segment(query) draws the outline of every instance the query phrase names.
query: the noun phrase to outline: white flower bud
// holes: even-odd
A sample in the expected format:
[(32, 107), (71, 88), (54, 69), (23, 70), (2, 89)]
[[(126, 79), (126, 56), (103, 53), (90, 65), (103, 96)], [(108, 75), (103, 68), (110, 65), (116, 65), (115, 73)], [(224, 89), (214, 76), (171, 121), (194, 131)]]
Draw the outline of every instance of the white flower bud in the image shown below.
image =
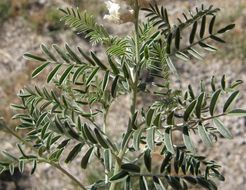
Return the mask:
[(108, 9), (109, 14), (105, 15), (104, 18), (105, 19), (111, 22), (118, 23), (123, 23), (130, 22), (134, 20), (133, 15), (133, 11), (127, 4), (123, 2), (124, 3), (119, 4), (118, 1), (112, 0), (105, 2), (106, 5)]
[(106, 5), (109, 12), (109, 14), (104, 16), (104, 19), (114, 22), (118, 23), (120, 20), (120, 15), (119, 13), (120, 5), (110, 0), (110, 1), (105, 2)]

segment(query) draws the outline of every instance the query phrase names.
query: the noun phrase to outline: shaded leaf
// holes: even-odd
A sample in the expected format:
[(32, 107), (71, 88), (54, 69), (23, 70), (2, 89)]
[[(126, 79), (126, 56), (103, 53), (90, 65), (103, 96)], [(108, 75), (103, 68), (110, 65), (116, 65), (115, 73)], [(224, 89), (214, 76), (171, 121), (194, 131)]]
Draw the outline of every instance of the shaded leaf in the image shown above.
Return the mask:
[(181, 35), (180, 37), (181, 33), (180, 35), (180, 30), (178, 27), (176, 31), (175, 42), (175, 46), (178, 51), (180, 48), (180, 43)]
[(124, 190), (131, 190), (131, 180), (130, 176), (128, 176), (125, 181)]
[(210, 115), (213, 116), (216, 108), (216, 106), (218, 102), (219, 97), (221, 93), (221, 89), (219, 89), (215, 91), (212, 95), (212, 97), (210, 103), (209, 109), (210, 111)]
[(86, 169), (89, 161), (94, 149), (94, 147), (90, 147), (87, 151), (83, 157), (81, 161), (81, 167), (84, 169)]
[(169, 176), (165, 176), (165, 178), (170, 186), (175, 190), (179, 190), (183, 188), (182, 187), (180, 181), (178, 177)]
[(71, 72), (74, 66), (75, 65), (70, 65), (63, 73), (61, 76), (60, 80), (59, 81), (60, 86), (65, 80)]
[(213, 16), (210, 22), (209, 27), (209, 34), (212, 34), (213, 32), (214, 25), (216, 17), (217, 16)]
[(231, 24), (219, 30), (218, 33), (224, 33), (234, 28), (235, 26), (235, 24)]
[(153, 118), (153, 117), (155, 110), (150, 108), (147, 113), (146, 120), (146, 122), (147, 126), (151, 126)]
[(214, 35), (211, 35), (210, 38), (218, 42), (222, 43), (226, 43), (224, 40)]
[(205, 93), (204, 92), (202, 93), (198, 96), (196, 107), (195, 110), (196, 108), (195, 112), (196, 110), (196, 116), (199, 118), (201, 118), (201, 113), (202, 107), (205, 97)]
[(231, 111), (229, 111), (227, 115), (231, 116), (244, 117), (246, 116), (246, 110), (242, 109), (235, 109)]
[(96, 127), (94, 130), (94, 131), (97, 139), (99, 143), (102, 147), (106, 149), (109, 148), (109, 147), (106, 140), (102, 135)]
[(69, 153), (66, 159), (65, 158), (65, 163), (71, 162), (73, 159), (74, 161), (74, 159), (78, 154), (81, 150), (84, 144), (80, 143), (75, 146), (74, 147)]
[(123, 170), (119, 172), (110, 178), (110, 181), (116, 183), (114, 182), (119, 182), (125, 180), (129, 175), (129, 173), (127, 171)]
[(56, 57), (52, 54), (44, 44), (40, 44), (42, 45), (40, 46), (43, 52), (51, 59), (56, 62), (57, 61)]
[(151, 154), (151, 150), (147, 149), (144, 153), (144, 162), (146, 167), (149, 172), (151, 172), (152, 161)]
[(32, 73), (32, 78), (36, 77), (39, 73), (43, 71), (50, 63), (51, 62), (46, 62), (44, 63), (35, 69)]
[(167, 125), (174, 125), (174, 111), (172, 111), (169, 115), (168, 113), (167, 120), (166, 121)]
[(89, 56), (84, 53), (80, 47), (78, 47), (78, 49), (81, 55), (93, 66), (97, 65), (95, 63)]
[(97, 57), (92, 51), (91, 54), (91, 55), (96, 64), (102, 69), (105, 70), (107, 70), (107, 68)]
[(56, 65), (56, 66), (48, 75), (47, 79), (47, 83), (49, 83), (54, 77), (62, 65), (60, 64)]
[(233, 82), (230, 86), (230, 88), (234, 89), (235, 88), (239, 86), (239, 85), (243, 83), (243, 81), (241, 80), (237, 80)]
[(114, 97), (115, 99), (116, 95), (117, 85), (119, 77), (118, 75), (114, 78), (111, 89), (111, 93), (112, 97)]
[(128, 67), (126, 63), (123, 63), (122, 70), (125, 78), (128, 79), (129, 79), (130, 76)]
[(226, 90), (226, 76), (224, 74), (221, 79), (221, 86), (224, 91)]
[(188, 121), (189, 119), (189, 118), (193, 112), (195, 108), (197, 101), (198, 100), (193, 100), (188, 106), (185, 111), (184, 114), (183, 119), (184, 117), (184, 121)]
[(171, 53), (171, 49), (172, 37), (172, 33), (169, 33), (167, 40), (166, 53), (169, 54)]
[(114, 74), (117, 75), (119, 74), (119, 70), (113, 61), (109, 56), (108, 58), (109, 64)]
[(32, 60), (40, 62), (45, 62), (48, 61), (44, 58), (28, 53), (25, 53), (24, 56), (25, 59)]
[(154, 176), (153, 175), (153, 179), (154, 185), (156, 190), (166, 190), (166, 189), (162, 183), (162, 182), (158, 177)]
[(195, 21), (193, 25), (189, 40), (190, 44), (192, 44), (195, 38), (197, 27), (197, 21)]
[(109, 80), (109, 71), (106, 71), (105, 76), (104, 74), (104, 78), (102, 84), (102, 91), (105, 91), (106, 88)]
[(202, 177), (197, 177), (197, 183), (201, 186), (209, 190), (214, 190), (214, 188), (212, 188), (209, 182), (209, 181)]
[(203, 38), (205, 33), (206, 25), (206, 16), (205, 14), (202, 18), (200, 32), (200, 38)]
[(74, 61), (78, 64), (83, 64), (83, 62), (81, 60), (74, 51), (70, 48), (68, 44), (65, 44), (65, 47), (68, 53)]
[(162, 162), (160, 169), (160, 173), (163, 173), (168, 165), (169, 165), (169, 163), (172, 158), (172, 154), (171, 153), (167, 153), (165, 157)]
[(223, 110), (224, 113), (229, 111), (230, 109), (234, 104), (236, 100), (239, 95), (239, 91), (236, 91), (232, 93), (227, 100), (224, 105)]
[(203, 48), (208, 51), (214, 52), (217, 51), (217, 47), (216, 49), (215, 47), (205, 43), (201, 42), (199, 42), (199, 45)]
[(60, 49), (58, 45), (54, 44), (52, 46), (61, 57), (66, 63), (70, 63), (68, 56)]
[(212, 76), (211, 81), (211, 87), (213, 91), (216, 91), (215, 84), (215, 76)]
[(83, 131), (86, 136), (90, 142), (94, 143), (92, 144), (97, 144), (97, 141), (95, 136), (94, 135), (92, 130), (85, 124), (83, 126)]
[(86, 67), (82, 66), (81, 66), (79, 67), (78, 67), (73, 75), (73, 79), (72, 80), (74, 84), (78, 78), (81, 74), (81, 73), (85, 71)]
[(126, 172), (140, 173), (140, 167), (134, 164), (130, 163), (125, 163), (127, 164), (122, 164), (121, 167), (121, 169), (128, 171)]
[(139, 189), (142, 190), (148, 190), (148, 185), (146, 180), (144, 176), (140, 176), (139, 181)]
[(37, 161), (35, 160), (32, 161), (32, 166), (31, 175), (36, 171), (37, 165)]
[(193, 185), (196, 185), (197, 183), (197, 181), (195, 177), (189, 176), (184, 176), (183, 178), (188, 182)]
[(87, 86), (90, 85), (91, 82), (98, 71), (99, 69), (99, 67), (96, 67), (91, 73), (88, 77), (86, 81), (86, 84)]

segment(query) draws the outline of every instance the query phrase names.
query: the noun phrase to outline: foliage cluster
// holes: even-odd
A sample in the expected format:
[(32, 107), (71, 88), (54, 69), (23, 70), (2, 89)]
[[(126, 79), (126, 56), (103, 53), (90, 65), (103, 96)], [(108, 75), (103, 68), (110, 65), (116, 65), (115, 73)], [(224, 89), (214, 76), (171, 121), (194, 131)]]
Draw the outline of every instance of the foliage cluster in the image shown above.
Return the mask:
[[(0, 165), (2, 171), (7, 170), (13, 171), (17, 165), (22, 172), (26, 163), (32, 163), (33, 167), (31, 173), (35, 172), (37, 164), (43, 162), (48, 163), (57, 168), (77, 183), (81, 189), (138, 189), (145, 190), (153, 188), (160, 190), (171, 188), (177, 190), (186, 189), (194, 184), (210, 190), (217, 189), (216, 180), (224, 181), (224, 176), (219, 172), (220, 165), (214, 161), (200, 155), (190, 136), (199, 135), (204, 144), (210, 147), (221, 137), (231, 139), (232, 135), (221, 119), (224, 116), (246, 116), (246, 111), (242, 109), (235, 109), (233, 106), (239, 94), (238, 87), (243, 81), (227, 82), (225, 75), (211, 77), (211, 84), (207, 86), (201, 80), (199, 91), (195, 92), (190, 84), (186, 90), (173, 88), (169, 78), (171, 74), (178, 75), (173, 62), (173, 57), (186, 61), (194, 58), (200, 60), (204, 59), (204, 51), (217, 51), (216, 47), (209, 44), (211, 40), (220, 43), (225, 43), (221, 35), (235, 27), (233, 23), (219, 29), (215, 27), (218, 8), (201, 6), (179, 18), (177, 24), (170, 23), (166, 8), (155, 5), (142, 9), (146, 14), (147, 21), (142, 23), (138, 19), (140, 7), (137, 0), (130, 4), (134, 10), (135, 20), (135, 29), (132, 34), (125, 37), (120, 37), (109, 34), (103, 26), (98, 24), (93, 16), (86, 12), (82, 13), (78, 10), (73, 8), (61, 9), (63, 16), (61, 20), (78, 33), (84, 33), (91, 43), (103, 46), (108, 60), (104, 62), (92, 51), (86, 52), (78, 46), (76, 50), (66, 43), (64, 49), (55, 44), (51, 47), (41, 44), (42, 56), (26, 53), (23, 57), (41, 63), (32, 73), (32, 77), (39, 76), (46, 67), (50, 69), (47, 79), (47, 83), (52, 83), (55, 87), (51, 90), (46, 87), (33, 86), (22, 89), (18, 95), (22, 103), (11, 105), (18, 112), (13, 117), (21, 122), (15, 129), (25, 131), (24, 139), (7, 127), (4, 128), (22, 142), (18, 146), (21, 155), (18, 157), (7, 152), (3, 152), (6, 158)], [(125, 133), (115, 141), (110, 137), (107, 119), (111, 104), (120, 96), (130, 95), (132, 101), (130, 111), (131, 115), (125, 128)], [(81, 167), (84, 171), (90, 163), (97, 158), (105, 172), (101, 179), (87, 186), (66, 171), (61, 165), (62, 160), (68, 164), (81, 155)], [(141, 109), (137, 109), (136, 100), (140, 91), (147, 95), (158, 97), (150, 106), (143, 105)], [(159, 154), (163, 159), (159, 166), (154, 165), (152, 158), (154, 152)], [(183, 144), (177, 144), (173, 138), (173, 133), (179, 131), (183, 140)], [(141, 76), (147, 71), (154, 79), (151, 85), (147, 85), (150, 81)], [(24, 146), (31, 148), (34, 154), (26, 154)], [(64, 150), (73, 146), (65, 156)], [(104, 119), (103, 125), (98, 121), (99, 117)], [(185, 35), (189, 35), (186, 42)], [(226, 99), (224, 103), (222, 96)]]

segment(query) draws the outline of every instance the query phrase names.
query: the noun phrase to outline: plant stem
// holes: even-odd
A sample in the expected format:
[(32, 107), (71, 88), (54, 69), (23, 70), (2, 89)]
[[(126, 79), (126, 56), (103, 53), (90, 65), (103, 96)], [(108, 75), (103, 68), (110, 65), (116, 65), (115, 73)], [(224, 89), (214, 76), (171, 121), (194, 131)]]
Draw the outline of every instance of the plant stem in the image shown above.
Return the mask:
[[(59, 164), (49, 160), (43, 157), (39, 156), (40, 158), (39, 157), (38, 161), (47, 163), (56, 168), (59, 170), (68, 177), (75, 183), (83, 190), (87, 190), (87, 188), (77, 179), (73, 176), (67, 171), (59, 165)], [(13, 136), (15, 137), (21, 142), (30, 148), (30, 149), (38, 154), (37, 150), (29, 143), (26, 141), (21, 137), (13, 130), (7, 126), (5, 126), (4, 129), (6, 129), (8, 133), (9, 133)]]
[[(159, 178), (163, 177), (163, 178), (167, 176), (168, 175), (162, 174), (158, 174), (144, 173), (134, 173), (133, 175), (133, 173), (129, 175), (132, 177), (138, 177), (142, 176), (149, 177), (154, 177), (154, 176)], [(174, 177), (183, 177), (185, 176), (173, 175), (171, 176)], [(195, 177), (193, 176), (187, 176), (186, 174), (186, 177)]]
[(48, 163), (49, 164), (57, 169), (61, 172), (66, 175), (75, 183), (83, 190), (87, 190), (87, 188), (82, 184), (81, 183), (81, 182), (66, 170), (62, 167), (61, 166), (59, 163), (57, 163), (44, 159), (39, 159), (40, 162)]
[[(106, 132), (107, 122), (108, 108), (106, 108), (104, 113), (103, 120), (103, 130), (102, 128), (104, 135)], [(107, 184), (109, 180), (108, 177), (108, 173), (109, 173), (107, 169), (106, 170), (106, 166), (104, 171), (105, 175), (105, 184)], [(113, 150), (112, 151), (113, 153)]]
[[(138, 27), (139, 21), (139, 4), (138, 0), (135, 0), (135, 6), (134, 10), (135, 20), (134, 25), (135, 23), (135, 61), (134, 59), (135, 65), (135, 77), (132, 86), (132, 90), (131, 94), (132, 101), (130, 109), (132, 118), (135, 113), (136, 109), (137, 92), (137, 89), (139, 74), (138, 70), (140, 57), (139, 52), (139, 25)], [(130, 122), (129, 122), (127, 131), (125, 135), (129, 134), (129, 136), (127, 138), (125, 143), (121, 149), (118, 155), (119, 160), (115, 160), (115, 162), (114, 175), (118, 173), (121, 167), (121, 163), (127, 150), (128, 143), (131, 138), (132, 132), (132, 127)], [(117, 184), (115, 183), (111, 183), (109, 190), (115, 190)]]
[(103, 118), (103, 129), (102, 130), (105, 135), (106, 132), (107, 122), (107, 118), (109, 109), (107, 108), (106, 107), (105, 112)]

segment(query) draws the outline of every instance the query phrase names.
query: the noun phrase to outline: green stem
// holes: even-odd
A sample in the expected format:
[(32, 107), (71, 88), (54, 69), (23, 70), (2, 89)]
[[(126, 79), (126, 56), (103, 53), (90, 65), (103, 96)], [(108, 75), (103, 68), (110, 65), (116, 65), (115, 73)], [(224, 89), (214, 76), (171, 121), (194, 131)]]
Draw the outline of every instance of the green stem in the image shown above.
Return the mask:
[[(106, 108), (105, 111), (103, 118), (104, 118), (103, 121), (103, 130), (102, 128), (104, 135), (106, 133), (107, 121), (108, 110), (110, 109)], [(105, 175), (105, 184), (107, 184), (109, 180), (108, 175), (109, 172), (106, 168), (106, 166), (104, 171)], [(113, 153), (113, 150), (112, 151)]]
[(106, 107), (105, 112), (103, 118), (103, 129), (102, 130), (104, 134), (106, 134), (107, 120), (108, 113), (109, 109), (107, 108)]
[(42, 162), (47, 163), (54, 167), (64, 174), (66, 175), (76, 184), (83, 190), (87, 190), (87, 188), (83, 185), (82, 185), (80, 181), (71, 174), (66, 170), (62, 167), (61, 166), (59, 163), (57, 163), (44, 159), (39, 159), (38, 161)]
[[(135, 65), (135, 77), (132, 86), (132, 94), (131, 99), (132, 97), (132, 103), (130, 108), (131, 114), (131, 116), (132, 118), (135, 113), (136, 109), (137, 91), (138, 79), (139, 75), (138, 70), (140, 57), (139, 52), (139, 25), (138, 27), (139, 21), (139, 4), (138, 0), (135, 0), (135, 9), (134, 7), (135, 20), (135, 61), (134, 59)], [(127, 150), (128, 143), (132, 134), (131, 123), (129, 122), (127, 131), (126, 135), (127, 137), (127, 133), (130, 133), (125, 142), (118, 155), (118, 159), (115, 160), (115, 162), (114, 167), (115, 165), (114, 171), (114, 175), (118, 173), (120, 170), (122, 161)], [(109, 190), (115, 190), (117, 185), (116, 183), (111, 183)], [(123, 141), (125, 140), (124, 138)]]

